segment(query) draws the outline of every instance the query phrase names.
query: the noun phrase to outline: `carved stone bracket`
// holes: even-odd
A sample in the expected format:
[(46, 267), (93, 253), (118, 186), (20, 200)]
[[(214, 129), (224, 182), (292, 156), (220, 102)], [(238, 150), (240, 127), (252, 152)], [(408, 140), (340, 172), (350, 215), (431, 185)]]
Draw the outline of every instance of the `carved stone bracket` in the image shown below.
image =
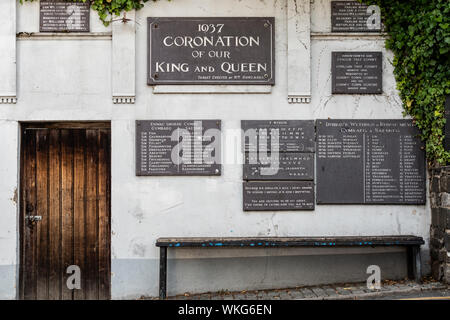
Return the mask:
[(0, 103), (3, 104), (15, 104), (17, 102), (17, 98), (14, 96), (0, 96)]
[(288, 48), (287, 52), (288, 66), (288, 103), (310, 103), (311, 99), (311, 56), (310, 51), (311, 47), (310, 32), (310, 1), (306, 0), (288, 0), (287, 18), (288, 24)]
[(0, 20), (0, 104), (11, 104), (16, 103), (16, 26), (16, 0), (2, 0), (0, 3), (0, 10), (3, 16)]
[(135, 96), (113, 96), (113, 103), (116, 104), (134, 104), (135, 102)]
[(127, 12), (122, 18), (116, 19), (112, 24), (112, 95), (113, 103), (118, 104), (134, 104), (136, 95), (135, 90), (135, 61), (136, 57), (135, 53), (136, 47), (136, 23), (135, 10)]

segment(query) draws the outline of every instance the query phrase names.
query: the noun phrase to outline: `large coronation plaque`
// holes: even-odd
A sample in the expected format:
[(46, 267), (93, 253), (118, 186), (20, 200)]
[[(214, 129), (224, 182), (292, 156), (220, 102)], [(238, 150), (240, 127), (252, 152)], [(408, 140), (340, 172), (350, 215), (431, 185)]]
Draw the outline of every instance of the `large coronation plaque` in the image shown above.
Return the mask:
[(418, 137), (419, 131), (410, 120), (317, 120), (317, 204), (425, 204), (426, 198), (426, 165), (423, 144)]
[[(241, 120), (241, 126), (244, 135), (243, 140), (245, 152), (257, 152), (268, 150), (269, 152), (272, 148), (276, 148), (281, 152), (315, 152), (315, 132), (314, 121), (310, 120)], [(277, 135), (279, 139), (274, 139)]]
[(380, 8), (374, 5), (370, 6), (354, 1), (331, 1), (331, 16), (332, 32), (381, 32), (381, 17)]
[(199, 17), (171, 18), (148, 18), (148, 85), (195, 84), (275, 84), (274, 17), (269, 17), (256, 18), (252, 17), (234, 18), (207, 18)]
[(149, 176), (156, 175), (160, 176), (195, 175), (201, 176), (210, 175), (221, 175), (221, 120), (155, 120), (139, 121), (136, 121), (136, 175), (141, 176)]
[(82, 2), (77, 2), (62, 0), (40, 0), (40, 32), (89, 32), (90, 24), (89, 20), (90, 18), (90, 1)]
[(314, 183), (311, 181), (279, 182), (273, 181), (257, 182), (254, 181), (250, 182), (243, 182), (244, 211), (269, 211), (292, 210), (314, 210)]
[(332, 94), (382, 94), (382, 52), (332, 52)]

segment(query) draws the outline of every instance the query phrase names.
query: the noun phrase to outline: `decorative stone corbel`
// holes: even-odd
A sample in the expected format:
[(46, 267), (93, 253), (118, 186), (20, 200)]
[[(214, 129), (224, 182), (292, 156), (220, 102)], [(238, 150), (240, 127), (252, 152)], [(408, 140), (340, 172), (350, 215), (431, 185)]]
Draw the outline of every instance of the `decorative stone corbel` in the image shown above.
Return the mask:
[(14, 104), (18, 101), (17, 100), (16, 96), (0, 96), (0, 104)]
[(287, 58), (288, 62), (288, 103), (310, 103), (311, 97), (311, 56), (310, 51), (311, 47), (310, 34), (310, 0), (288, 0), (287, 14), (288, 42)]
[(116, 104), (134, 104), (135, 102), (135, 97), (133, 96), (113, 96), (113, 103)]
[(113, 103), (118, 104), (135, 104), (135, 52), (136, 30), (135, 11), (134, 11), (125, 12), (122, 18), (115, 19), (112, 23), (112, 93)]
[(0, 94), (0, 104), (13, 104), (17, 102), (16, 83), (16, 0), (2, 0), (0, 3), (0, 12), (2, 12), (2, 17), (0, 20)]

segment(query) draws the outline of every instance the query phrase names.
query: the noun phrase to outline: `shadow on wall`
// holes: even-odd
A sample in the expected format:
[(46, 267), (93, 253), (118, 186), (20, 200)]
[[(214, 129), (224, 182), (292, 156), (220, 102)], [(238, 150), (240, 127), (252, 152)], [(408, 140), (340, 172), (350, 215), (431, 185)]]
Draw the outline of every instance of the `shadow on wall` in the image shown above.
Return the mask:
[[(365, 282), (369, 275), (365, 273), (369, 265), (380, 265), (382, 279), (399, 280), (407, 277), (406, 253), (402, 252), (389, 253), (345, 255), (276, 256), (240, 258), (190, 259), (168, 260), (168, 295), (170, 296), (187, 292), (192, 293), (213, 292), (223, 290), (235, 291), (286, 288), (298, 286), (353, 282)], [(112, 299), (128, 299), (143, 297), (158, 297), (159, 271), (159, 259), (113, 259), (112, 264)]]

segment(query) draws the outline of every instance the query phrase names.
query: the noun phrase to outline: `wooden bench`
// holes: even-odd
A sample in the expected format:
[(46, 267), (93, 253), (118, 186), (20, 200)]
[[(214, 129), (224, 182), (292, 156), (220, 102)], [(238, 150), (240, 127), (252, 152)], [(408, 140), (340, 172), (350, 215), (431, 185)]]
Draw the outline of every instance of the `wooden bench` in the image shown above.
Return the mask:
[(243, 238), (216, 238), (200, 237), (178, 238), (158, 238), (155, 245), (160, 248), (160, 262), (159, 295), (160, 299), (165, 299), (167, 292), (167, 248), (266, 248), (309, 247), (380, 247), (403, 246), (407, 248), (408, 264), (408, 275), (410, 279), (414, 279), (419, 283), (421, 279), (421, 271), (420, 246), (425, 243), (422, 237), (409, 236), (380, 236), (358, 237), (265, 237)]

